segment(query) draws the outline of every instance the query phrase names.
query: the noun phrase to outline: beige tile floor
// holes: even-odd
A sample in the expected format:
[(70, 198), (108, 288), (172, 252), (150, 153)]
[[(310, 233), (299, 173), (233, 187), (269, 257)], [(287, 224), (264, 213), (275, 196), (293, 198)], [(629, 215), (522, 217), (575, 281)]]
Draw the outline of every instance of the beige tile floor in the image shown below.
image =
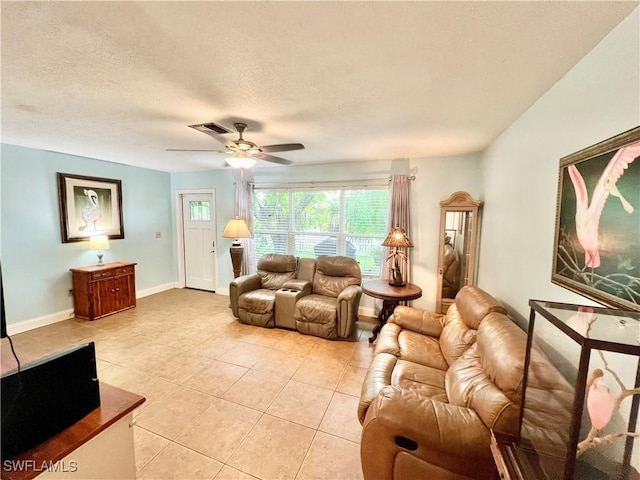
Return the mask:
[[(345, 341), (331, 341), (278, 329), (267, 329), (240, 324), (231, 314), (228, 297), (194, 290), (176, 289), (140, 299), (137, 308), (92, 322), (72, 319), (13, 336), (18, 355), (24, 362), (84, 341), (95, 340), (100, 380), (145, 396), (147, 401), (134, 412), (136, 424), (134, 431), (138, 479), (362, 479), (359, 455), (360, 425), (357, 419), (357, 407), (361, 384), (373, 353), (373, 346), (367, 343), (374, 323), (361, 320), (352, 339)], [(4, 339), (1, 347), (3, 366), (7, 365), (10, 352)]]

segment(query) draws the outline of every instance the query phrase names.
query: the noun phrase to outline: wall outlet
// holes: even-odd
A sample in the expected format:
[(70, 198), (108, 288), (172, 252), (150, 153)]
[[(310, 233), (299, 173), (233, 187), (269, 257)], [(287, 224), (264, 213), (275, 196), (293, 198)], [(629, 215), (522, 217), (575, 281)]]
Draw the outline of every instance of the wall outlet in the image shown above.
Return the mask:
[(161, 236), (161, 232), (155, 232), (155, 238), (161, 238), (162, 234)]
[(74, 290), (70, 289), (68, 291), (68, 296), (73, 296), (73, 291)]

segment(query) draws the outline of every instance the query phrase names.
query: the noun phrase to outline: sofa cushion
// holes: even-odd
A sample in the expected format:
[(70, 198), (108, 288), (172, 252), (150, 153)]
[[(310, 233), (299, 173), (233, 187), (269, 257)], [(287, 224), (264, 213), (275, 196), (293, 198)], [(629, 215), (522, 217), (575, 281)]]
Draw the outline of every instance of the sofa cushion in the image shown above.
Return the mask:
[(521, 385), (524, 369), (524, 351), (526, 343), (526, 334), (505, 315), (498, 313), (489, 313), (479, 326), (476, 343), (470, 347), (452, 364), (447, 372), (445, 381), (446, 391), (450, 403), (475, 410), (487, 428), (492, 429), (498, 432), (515, 436), (517, 432), (521, 394)]
[(445, 389), (445, 371), (439, 369), (414, 363), (410, 361), (398, 360), (392, 373), (391, 378), (391, 385), (399, 388), (403, 390), (413, 390), (419, 395), (427, 397), (443, 402), (448, 401)]
[(482, 320), (491, 312), (496, 312), (506, 314), (506, 309), (492, 296), (480, 288), (472, 286), (461, 289), (456, 297), (455, 302), (460, 316), (466, 325), (470, 328), (477, 330)]
[(463, 320), (458, 310), (456, 302), (448, 308), (445, 319), (445, 323), (439, 341), (442, 353), (448, 365), (452, 365), (476, 340), (476, 330), (469, 327)]
[(270, 254), (265, 254), (259, 260), (257, 266), (257, 273), (261, 280), (262, 289), (277, 290), (282, 287), (285, 282), (296, 278), (296, 273), (297, 261), (296, 257), (292, 255)]
[(325, 338), (337, 338), (337, 332), (336, 328), (337, 322), (337, 299), (334, 297), (329, 297), (322, 295), (312, 294), (300, 298), (297, 302), (294, 315), (297, 330), (302, 333), (318, 336)]
[(266, 313), (272, 310), (275, 297), (275, 291), (267, 289), (258, 289), (241, 295), (242, 303), (241, 309), (253, 313)]
[(274, 315), (273, 314), (276, 290), (258, 289), (242, 294), (239, 298), (238, 318), (244, 323), (261, 326), (265, 326), (274, 327)]
[(361, 281), (361, 271), (356, 261), (352, 258), (339, 256), (319, 256), (316, 262), (315, 274), (313, 278), (312, 293), (337, 298), (340, 293), (346, 288), (351, 285), (360, 285)]
[(478, 287), (472, 286), (465, 286), (457, 294), (455, 302), (448, 310), (444, 320), (444, 324), (440, 338), (440, 347), (449, 365), (456, 361), (468, 347), (476, 341), (476, 331), (483, 320), (489, 313), (496, 312), (506, 314), (505, 310), (496, 299)]
[(393, 323), (387, 323), (382, 330), (376, 344), (375, 354), (384, 352), (394, 355), (403, 360), (434, 368), (445, 371), (448, 369), (448, 365), (440, 349), (438, 339), (433, 337), (402, 328), (400, 325)]

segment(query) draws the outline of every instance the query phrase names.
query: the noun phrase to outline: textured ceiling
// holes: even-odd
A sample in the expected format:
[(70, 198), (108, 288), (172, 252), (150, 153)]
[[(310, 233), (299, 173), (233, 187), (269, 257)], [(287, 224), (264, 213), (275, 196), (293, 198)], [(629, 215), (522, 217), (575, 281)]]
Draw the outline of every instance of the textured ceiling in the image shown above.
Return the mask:
[(196, 171), (223, 167), (225, 154), (166, 152), (166, 148), (217, 149), (221, 144), (186, 125), (213, 121), (231, 128), (234, 120), (245, 120), (250, 126), (244, 137), (258, 144), (301, 142), (306, 150), (277, 154), (297, 164), (455, 155), (483, 150), (637, 6), (636, 2), (133, 2), (1, 2), (2, 142), (169, 171)]

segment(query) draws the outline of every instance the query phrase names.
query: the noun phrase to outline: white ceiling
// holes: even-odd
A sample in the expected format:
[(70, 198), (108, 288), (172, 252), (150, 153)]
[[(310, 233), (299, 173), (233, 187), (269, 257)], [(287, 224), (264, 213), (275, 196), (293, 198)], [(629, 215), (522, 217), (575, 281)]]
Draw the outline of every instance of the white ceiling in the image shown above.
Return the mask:
[(168, 152), (166, 148), (217, 149), (221, 144), (186, 125), (213, 121), (231, 128), (234, 120), (246, 120), (250, 126), (244, 137), (258, 144), (301, 142), (306, 150), (276, 154), (298, 164), (456, 155), (483, 150), (637, 6), (639, 2), (459, 2), (451, 1), (399, 2), (6, 2), (1, 3), (2, 142), (168, 171), (197, 171), (223, 167), (225, 154)]

